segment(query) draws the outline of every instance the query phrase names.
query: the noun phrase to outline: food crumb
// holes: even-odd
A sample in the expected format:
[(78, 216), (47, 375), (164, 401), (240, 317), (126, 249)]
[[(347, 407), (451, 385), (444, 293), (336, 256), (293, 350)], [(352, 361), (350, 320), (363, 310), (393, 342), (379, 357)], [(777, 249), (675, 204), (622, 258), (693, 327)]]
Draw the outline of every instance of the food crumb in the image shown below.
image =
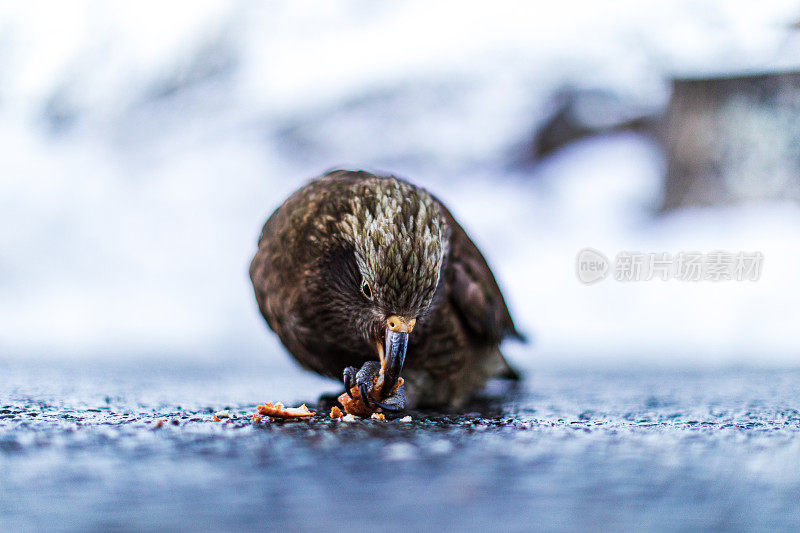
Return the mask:
[(222, 410), (215, 413), (216, 417), (221, 419), (224, 418), (230, 418), (230, 412), (227, 410)]
[(260, 416), (254, 414), (252, 417), (252, 421), (255, 422), (259, 422), (264, 418)]
[(410, 416), (406, 416), (398, 420), (401, 422), (407, 423), (412, 421), (412, 417)]
[(338, 419), (343, 417), (343, 414), (341, 410), (340, 410), (338, 406), (333, 406), (330, 413), (330, 418), (334, 419)]
[(295, 408), (285, 408), (282, 403), (277, 403), (274, 405), (270, 402), (266, 402), (265, 404), (257, 406), (258, 413), (271, 418), (293, 419), (310, 417), (316, 414), (315, 412), (311, 412), (305, 404)]
[(213, 419), (214, 422), (219, 422), (221, 419), (216, 416), (214, 416)]
[(385, 415), (382, 413), (372, 413), (371, 418), (377, 420), (381, 421), (385, 421)]
[(358, 420), (355, 415), (351, 414), (348, 414), (343, 417), (342, 418), (343, 421), (348, 422), (355, 422)]

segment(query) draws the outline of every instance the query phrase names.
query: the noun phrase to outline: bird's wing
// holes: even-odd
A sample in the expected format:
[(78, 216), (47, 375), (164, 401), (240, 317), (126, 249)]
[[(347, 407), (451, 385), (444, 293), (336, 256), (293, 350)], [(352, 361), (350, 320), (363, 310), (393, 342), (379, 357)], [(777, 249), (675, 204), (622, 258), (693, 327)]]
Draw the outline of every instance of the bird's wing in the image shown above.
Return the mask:
[(446, 208), (440, 203), (445, 217), (451, 229), (449, 256), (445, 273), (449, 288), (448, 296), (454, 307), (472, 332), (488, 342), (498, 342), (509, 335), (524, 341), (524, 336), (517, 331), (500, 289), (485, 259), (476, 246)]

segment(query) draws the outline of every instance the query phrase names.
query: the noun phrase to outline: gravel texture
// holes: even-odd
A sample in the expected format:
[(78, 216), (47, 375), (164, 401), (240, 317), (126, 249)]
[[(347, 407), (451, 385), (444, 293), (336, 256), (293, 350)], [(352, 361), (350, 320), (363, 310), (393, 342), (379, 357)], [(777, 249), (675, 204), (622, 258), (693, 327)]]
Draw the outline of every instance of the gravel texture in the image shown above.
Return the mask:
[[(798, 529), (800, 523), (800, 370), (530, 370), (524, 383), (498, 397), (499, 384), (490, 397), (460, 413), (410, 412), (413, 421), (332, 421), (322, 411), (311, 421), (253, 423), (255, 404), (273, 400), (314, 404), (321, 390), (337, 388), (286, 367), (271, 371), (248, 367), (118, 363), (44, 363), (10, 361), (0, 377), (0, 525), (11, 530), (254, 529), (327, 530), (331, 528), (449, 530), (573, 530)], [(228, 410), (232, 418), (214, 422), (214, 412)]]

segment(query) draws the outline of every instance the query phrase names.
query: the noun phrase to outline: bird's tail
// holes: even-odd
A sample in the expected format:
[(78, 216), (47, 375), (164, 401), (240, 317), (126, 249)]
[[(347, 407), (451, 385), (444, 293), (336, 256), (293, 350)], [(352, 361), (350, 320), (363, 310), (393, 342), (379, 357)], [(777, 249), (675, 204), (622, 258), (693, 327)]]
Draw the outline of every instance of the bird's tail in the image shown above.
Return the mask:
[(522, 379), (522, 374), (507, 361), (499, 349), (495, 349), (495, 355), (490, 360), (492, 361), (491, 366), (491, 371), (490, 376), (495, 378), (514, 381), (518, 381)]
[(501, 379), (505, 379), (514, 381), (518, 381), (522, 379), (522, 374), (508, 362), (501, 353), (500, 358), (502, 364), (500, 369), (497, 375), (497, 377)]

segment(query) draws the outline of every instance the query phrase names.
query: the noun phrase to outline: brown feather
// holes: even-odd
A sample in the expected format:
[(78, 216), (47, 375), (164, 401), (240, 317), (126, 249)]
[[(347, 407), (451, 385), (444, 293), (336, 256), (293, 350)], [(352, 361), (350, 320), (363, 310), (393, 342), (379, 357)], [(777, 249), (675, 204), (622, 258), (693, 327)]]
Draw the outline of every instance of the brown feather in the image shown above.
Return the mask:
[[(409, 405), (460, 405), (489, 378), (508, 368), (498, 348), (504, 336), (518, 335), (500, 289), (483, 256), (442, 203), (423, 190), (395, 177), (380, 177), (364, 172), (336, 171), (314, 180), (293, 194), (267, 219), (249, 270), (260, 312), (291, 354), (302, 366), (324, 375), (340, 379), (345, 366), (358, 366), (376, 358), (374, 340), (380, 334), (379, 325), (385, 315), (401, 312), (419, 319), (411, 336), (403, 372)], [(362, 275), (375, 293), (373, 301), (365, 298), (359, 289)]]

